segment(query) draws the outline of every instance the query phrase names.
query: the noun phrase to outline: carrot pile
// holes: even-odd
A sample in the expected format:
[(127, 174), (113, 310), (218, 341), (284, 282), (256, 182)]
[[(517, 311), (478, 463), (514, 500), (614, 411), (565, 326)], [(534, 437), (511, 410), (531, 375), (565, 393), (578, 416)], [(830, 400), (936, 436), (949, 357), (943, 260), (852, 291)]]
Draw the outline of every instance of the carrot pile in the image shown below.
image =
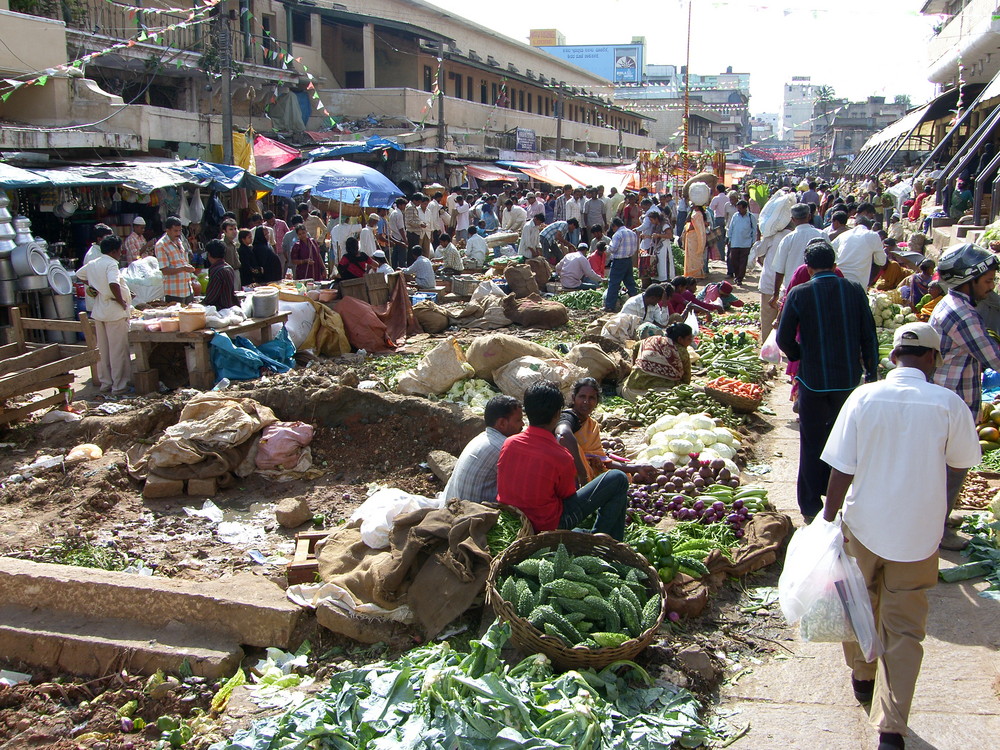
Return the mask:
[(744, 382), (740, 380), (728, 377), (718, 377), (708, 382), (705, 387), (743, 397), (755, 401), (762, 401), (764, 393), (763, 389), (760, 385)]

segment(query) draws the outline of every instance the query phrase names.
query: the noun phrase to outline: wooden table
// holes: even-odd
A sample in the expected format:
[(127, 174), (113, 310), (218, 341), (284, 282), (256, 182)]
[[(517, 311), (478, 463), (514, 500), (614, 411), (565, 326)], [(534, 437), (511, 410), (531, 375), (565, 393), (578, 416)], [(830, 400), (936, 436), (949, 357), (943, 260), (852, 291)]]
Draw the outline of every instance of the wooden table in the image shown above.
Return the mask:
[(190, 385), (195, 388), (206, 390), (212, 388), (215, 382), (215, 373), (211, 360), (209, 343), (216, 333), (224, 333), (232, 337), (260, 330), (261, 344), (271, 340), (271, 325), (285, 323), (289, 316), (289, 312), (280, 312), (267, 318), (249, 319), (240, 324), (219, 329), (203, 329), (191, 332), (174, 332), (152, 331), (142, 329), (129, 331), (129, 342), (135, 356), (133, 379), (137, 393), (147, 393), (155, 391), (159, 384), (158, 371), (150, 367), (150, 358), (153, 347), (159, 344), (184, 344)]

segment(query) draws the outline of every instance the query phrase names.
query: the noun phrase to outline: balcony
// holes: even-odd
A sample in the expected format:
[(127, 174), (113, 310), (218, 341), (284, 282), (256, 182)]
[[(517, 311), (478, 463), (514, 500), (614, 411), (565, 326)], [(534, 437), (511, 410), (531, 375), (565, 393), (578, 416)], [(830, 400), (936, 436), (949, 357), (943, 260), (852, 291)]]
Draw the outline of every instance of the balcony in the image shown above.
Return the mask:
[[(11, 10), (62, 21), (66, 24), (67, 58), (71, 60), (133, 38), (143, 39), (131, 47), (116, 49), (113, 53), (98, 59), (101, 66), (133, 68), (146, 67), (155, 62), (161, 66), (162, 72), (174, 75), (193, 75), (218, 68), (218, 51), (212, 35), (213, 25), (207, 18), (200, 23), (167, 31), (158, 30), (188, 20), (187, 14), (174, 14), (141, 9), (133, 13), (131, 9), (101, 0), (71, 0), (67, 2), (18, 2), (11, 0)], [(276, 43), (260, 35), (240, 33), (236, 23), (232, 23), (232, 53), (234, 70), (249, 77), (290, 82), (298, 80), (299, 73), (286, 69)], [(157, 35), (157, 40), (142, 37), (141, 32)]]
[(928, 43), (929, 71), (928, 77), (931, 82), (946, 85), (954, 82), (958, 74), (958, 66), (960, 59), (965, 68), (964, 78), (967, 83), (988, 83), (1000, 69), (1000, 18), (997, 14), (999, 2), (995, 0), (967, 0), (963, 8), (942, 25)]

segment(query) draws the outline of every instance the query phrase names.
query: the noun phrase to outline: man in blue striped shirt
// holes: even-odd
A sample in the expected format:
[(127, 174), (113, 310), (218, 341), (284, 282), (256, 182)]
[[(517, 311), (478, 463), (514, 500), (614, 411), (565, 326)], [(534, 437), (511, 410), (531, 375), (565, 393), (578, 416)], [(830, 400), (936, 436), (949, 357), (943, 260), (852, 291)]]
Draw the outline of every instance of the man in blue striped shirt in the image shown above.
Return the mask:
[(626, 227), (622, 218), (616, 217), (612, 223), (613, 234), (608, 248), (609, 268), (608, 278), (609, 284), (605, 300), (605, 312), (617, 312), (617, 306), (620, 287), (623, 283), (630, 297), (634, 296), (639, 292), (633, 276), (633, 257), (636, 253), (638, 248), (638, 236), (636, 232)]
[(805, 259), (811, 279), (789, 291), (783, 307), (777, 333), (777, 344), (791, 361), (800, 363), (796, 379), (799, 385), (800, 450), (797, 489), (798, 504), (805, 520), (809, 523), (823, 508), (822, 497), (828, 485), (830, 469), (820, 457), (842, 405), (864, 377), (865, 382), (877, 381), (878, 342), (874, 321), (864, 289), (858, 284), (839, 277), (834, 273), (835, 251), (827, 239), (814, 239), (806, 246)]

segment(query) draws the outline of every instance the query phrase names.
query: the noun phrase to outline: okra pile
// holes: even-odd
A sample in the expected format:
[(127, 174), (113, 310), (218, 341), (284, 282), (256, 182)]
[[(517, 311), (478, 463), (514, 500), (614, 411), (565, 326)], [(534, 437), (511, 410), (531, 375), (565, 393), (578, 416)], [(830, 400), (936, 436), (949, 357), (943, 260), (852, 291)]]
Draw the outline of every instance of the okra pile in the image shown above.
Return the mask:
[(511, 568), (508, 575), (497, 583), (500, 596), (513, 606), (518, 615), (546, 634), (558, 638), (571, 647), (599, 648), (616, 647), (648, 630), (656, 624), (662, 608), (662, 600), (658, 592), (650, 595), (645, 571), (615, 562), (610, 562), (593, 555), (572, 556), (563, 543), (554, 550), (543, 548)]

